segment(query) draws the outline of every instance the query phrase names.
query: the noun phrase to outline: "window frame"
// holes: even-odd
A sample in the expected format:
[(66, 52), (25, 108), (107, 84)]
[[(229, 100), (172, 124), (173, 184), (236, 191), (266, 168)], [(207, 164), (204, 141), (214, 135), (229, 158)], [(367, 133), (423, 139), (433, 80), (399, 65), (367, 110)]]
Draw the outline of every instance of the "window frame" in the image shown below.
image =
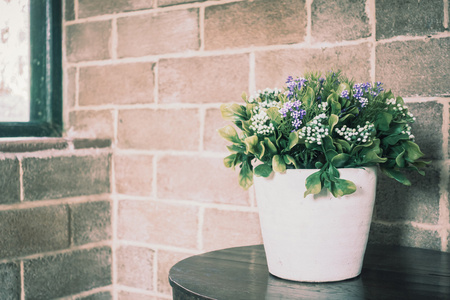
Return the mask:
[(30, 122), (0, 122), (0, 137), (60, 137), (62, 133), (62, 18), (62, 5), (60, 0), (30, 0)]

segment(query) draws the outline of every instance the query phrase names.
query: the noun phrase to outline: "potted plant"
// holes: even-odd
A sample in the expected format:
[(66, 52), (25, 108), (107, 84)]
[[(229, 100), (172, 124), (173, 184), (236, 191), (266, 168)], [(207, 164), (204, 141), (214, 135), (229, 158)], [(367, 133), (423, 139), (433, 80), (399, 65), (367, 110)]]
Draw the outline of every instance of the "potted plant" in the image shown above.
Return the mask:
[(249, 97), (243, 93), (244, 104), (221, 104), (221, 114), (224, 119), (232, 122), (235, 126), (228, 125), (218, 130), (221, 136), (232, 143), (227, 149), (232, 153), (224, 159), (225, 166), (233, 169), (239, 167), (239, 184), (246, 190), (255, 183), (255, 188), (265, 249), (270, 273), (279, 277), (292, 280), (317, 282), (342, 280), (360, 275), (374, 205), (378, 165), (382, 173), (406, 185), (411, 184), (401, 170), (413, 169), (424, 175), (421, 168), (428, 164), (420, 159), (423, 155), (415, 141), (410, 126), (415, 120), (401, 97), (395, 97), (391, 91), (386, 91), (381, 83), (355, 83), (339, 72), (329, 72), (324, 75), (312, 72), (298, 78), (288, 77), (284, 90), (277, 89), (260, 91)]

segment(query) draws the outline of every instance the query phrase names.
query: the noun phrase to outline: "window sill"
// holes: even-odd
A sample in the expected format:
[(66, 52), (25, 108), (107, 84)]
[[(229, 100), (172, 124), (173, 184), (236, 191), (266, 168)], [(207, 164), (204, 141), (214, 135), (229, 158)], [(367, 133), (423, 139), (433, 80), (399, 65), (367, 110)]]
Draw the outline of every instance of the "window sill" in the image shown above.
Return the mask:
[(0, 152), (13, 153), (34, 152), (38, 151), (51, 150), (76, 149), (99, 148), (107, 148), (111, 147), (111, 140), (107, 139), (78, 139), (56, 138), (50, 138), (46, 137), (42, 138), (34, 137), (27, 137), (25, 138), (0, 138)]

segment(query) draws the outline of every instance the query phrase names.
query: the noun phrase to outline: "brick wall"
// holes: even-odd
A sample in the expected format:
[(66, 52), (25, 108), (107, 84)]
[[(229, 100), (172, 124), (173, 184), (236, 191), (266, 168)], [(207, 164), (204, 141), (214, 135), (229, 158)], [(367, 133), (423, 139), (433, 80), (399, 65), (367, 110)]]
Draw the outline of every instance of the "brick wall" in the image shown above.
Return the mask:
[(370, 242), (411, 246), (449, 251), (449, 114), (450, 68), (447, 0), (412, 1), (352, 0), (329, 1), (321, 0), (244, 1), (232, 0), (215, 1), (161, 0), (148, 1), (66, 0), (64, 28), (65, 78), (65, 114), (67, 137), (112, 139), (112, 257), (114, 262), (112, 270), (113, 297), (119, 299), (170, 299), (171, 290), (167, 280), (168, 269), (177, 261), (190, 255), (224, 247), (262, 243), (253, 191), (242, 191), (237, 184), (237, 175), (223, 167), (222, 159), (226, 153), (225, 144), (215, 131), (224, 124), (219, 113), (219, 103), (239, 101), (242, 91), (250, 92), (267, 87), (280, 87), (288, 75), (298, 75), (310, 69), (325, 71), (339, 68), (359, 81), (382, 81), (397, 94), (405, 97), (418, 121), (413, 127), (418, 142), (433, 162), (428, 168), (426, 177), (413, 177), (413, 187), (407, 188), (381, 177)]
[(29, 139), (28, 141), (18, 140), (1, 140), (0, 148), (0, 299), (16, 300), (21, 299), (51, 299), (73, 296), (77, 299), (86, 299), (91, 295), (111, 295), (112, 277), (112, 244), (110, 171), (111, 159), (110, 141), (97, 141), (53, 139)]

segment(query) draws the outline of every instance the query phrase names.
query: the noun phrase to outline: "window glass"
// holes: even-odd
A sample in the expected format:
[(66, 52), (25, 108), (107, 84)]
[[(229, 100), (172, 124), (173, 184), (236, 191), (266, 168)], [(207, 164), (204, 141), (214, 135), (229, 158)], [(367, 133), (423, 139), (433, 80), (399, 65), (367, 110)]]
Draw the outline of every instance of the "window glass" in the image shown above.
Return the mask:
[(0, 122), (28, 122), (30, 119), (30, 5), (29, 0), (0, 0)]

